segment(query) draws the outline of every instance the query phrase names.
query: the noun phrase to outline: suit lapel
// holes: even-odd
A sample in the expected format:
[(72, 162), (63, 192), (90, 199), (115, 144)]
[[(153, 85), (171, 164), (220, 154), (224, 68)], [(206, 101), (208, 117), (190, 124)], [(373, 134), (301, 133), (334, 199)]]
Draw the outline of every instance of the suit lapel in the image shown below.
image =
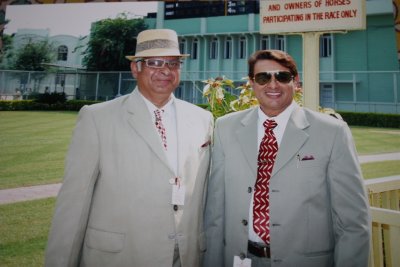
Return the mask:
[(128, 114), (127, 119), (128, 123), (139, 136), (148, 144), (150, 148), (163, 163), (170, 168), (168, 161), (161, 145), (160, 144), (159, 137), (156, 132), (152, 123), (152, 119), (149, 112), (147, 107), (144, 101), (139, 94), (137, 86), (134, 91), (133, 91), (125, 104)]
[(293, 111), (288, 121), (278, 152), (274, 167), (273, 168), (272, 176), (274, 176), (291, 158), (297, 154), (299, 150), (310, 136), (303, 130), (309, 126), (309, 123), (306, 117), (302, 108), (296, 107)]
[(252, 177), (256, 178), (257, 166), (257, 157), (258, 153), (257, 142), (257, 119), (258, 117), (257, 112), (257, 108), (253, 108), (241, 121), (241, 126), (235, 133), (247, 162), (253, 174)]
[(182, 175), (182, 168), (185, 164), (185, 159), (187, 158), (187, 154), (188, 144), (190, 144), (190, 139), (189, 141), (191, 125), (190, 116), (185, 112), (184, 108), (181, 103), (178, 99), (175, 99), (176, 117), (177, 126), (178, 150), (178, 175)]

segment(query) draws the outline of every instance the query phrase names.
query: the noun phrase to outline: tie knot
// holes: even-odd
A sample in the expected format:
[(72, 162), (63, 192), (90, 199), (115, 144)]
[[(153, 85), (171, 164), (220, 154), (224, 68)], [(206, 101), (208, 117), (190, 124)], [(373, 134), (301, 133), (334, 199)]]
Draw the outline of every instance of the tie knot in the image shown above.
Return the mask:
[(274, 121), (276, 120), (271, 120), (267, 119), (263, 124), (263, 126), (264, 126), (266, 130), (273, 130), (277, 125), (278, 124)]
[(161, 120), (161, 114), (165, 111), (161, 109), (162, 110), (159, 109), (157, 109), (154, 111), (156, 119)]

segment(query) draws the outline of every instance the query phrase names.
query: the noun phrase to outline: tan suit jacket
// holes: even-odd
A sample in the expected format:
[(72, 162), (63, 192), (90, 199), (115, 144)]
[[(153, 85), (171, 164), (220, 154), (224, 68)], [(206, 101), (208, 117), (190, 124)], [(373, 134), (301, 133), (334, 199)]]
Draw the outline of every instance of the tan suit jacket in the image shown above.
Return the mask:
[[(175, 177), (167, 159), (145, 103), (135, 88), (134, 93), (103, 103), (84, 107), (80, 112), (67, 157), (64, 180), (57, 201), (46, 253), (45, 266), (49, 266), (142, 267), (172, 266), (175, 241), (179, 245), (182, 267), (199, 266), (205, 244), (202, 220), (203, 216), (205, 186), (208, 175), (210, 156), (210, 146), (204, 146), (211, 138), (213, 127), (213, 121), (211, 113), (189, 103), (175, 99), (177, 119), (179, 173), (183, 183), (186, 187), (185, 204), (175, 211), (171, 203), (172, 187), (168, 180)], [(180, 224), (176, 223), (175, 216), (179, 212), (181, 217)]]
[[(350, 131), (345, 122), (326, 115), (296, 106), (290, 117), (280, 145), (270, 181), (270, 222), (271, 266), (322, 267), (335, 266), (339, 267), (350, 266), (364, 267), (368, 265), (370, 230), (370, 221), (368, 204), (357, 156)], [(220, 118), (216, 123), (211, 171), (206, 208), (207, 249), (204, 267), (222, 266), (231, 267), (234, 256), (247, 255), (248, 227), (253, 227), (248, 223), (250, 203), (257, 174), (257, 109), (250, 109)]]

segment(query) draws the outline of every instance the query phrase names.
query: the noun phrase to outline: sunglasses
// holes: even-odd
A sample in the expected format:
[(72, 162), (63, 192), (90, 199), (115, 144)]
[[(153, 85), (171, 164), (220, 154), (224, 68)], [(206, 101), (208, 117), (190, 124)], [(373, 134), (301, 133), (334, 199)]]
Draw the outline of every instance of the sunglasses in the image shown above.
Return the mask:
[(146, 66), (150, 68), (160, 69), (165, 67), (164, 66), (167, 64), (168, 68), (172, 70), (175, 70), (180, 69), (183, 62), (179, 60), (168, 60), (160, 59), (151, 58), (147, 59), (143, 59), (136, 61), (139, 62), (145, 62)]
[(255, 74), (253, 80), (260, 85), (264, 85), (270, 83), (272, 78), (272, 74), (274, 76), (275, 80), (281, 83), (286, 84), (290, 83), (293, 80), (294, 76), (288, 71), (271, 71), (269, 72), (262, 72)]

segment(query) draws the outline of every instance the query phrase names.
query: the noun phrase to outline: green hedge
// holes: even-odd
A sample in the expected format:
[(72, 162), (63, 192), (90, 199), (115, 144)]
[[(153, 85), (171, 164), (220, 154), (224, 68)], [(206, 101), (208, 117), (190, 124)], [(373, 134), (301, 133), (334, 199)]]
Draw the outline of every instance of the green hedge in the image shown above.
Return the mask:
[(60, 110), (76, 111), (80, 110), (84, 105), (89, 105), (101, 102), (99, 101), (75, 100), (70, 100), (63, 102), (65, 103), (57, 102), (52, 104), (44, 103), (40, 103), (36, 100), (0, 100), (0, 111), (5, 111), (28, 110), (53, 110), (62, 111)]
[[(52, 104), (44, 103), (40, 103), (36, 100), (0, 100), (0, 111), (27, 110), (59, 110), (78, 111), (85, 105), (89, 105), (101, 102), (102, 101), (76, 100), (68, 100), (63, 103), (57, 102)], [(382, 127), (385, 128), (400, 128), (400, 114), (367, 113), (360, 113), (344, 111), (337, 111), (349, 125), (356, 126)], [(207, 108), (207, 104), (198, 104), (199, 107)]]
[(360, 113), (344, 111), (337, 111), (342, 117), (344, 121), (346, 121), (349, 125), (356, 126), (382, 127), (385, 128), (400, 128), (400, 114), (394, 114), (372, 113)]

